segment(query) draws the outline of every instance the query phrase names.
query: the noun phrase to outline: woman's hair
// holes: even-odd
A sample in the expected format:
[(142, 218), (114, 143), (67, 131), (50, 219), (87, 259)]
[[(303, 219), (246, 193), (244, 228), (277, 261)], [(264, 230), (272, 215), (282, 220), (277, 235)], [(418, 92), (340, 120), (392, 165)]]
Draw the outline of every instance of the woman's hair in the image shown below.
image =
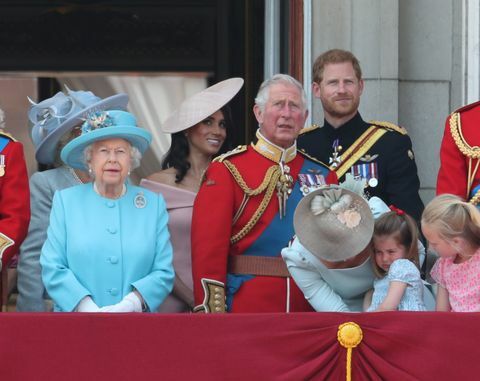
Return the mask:
[(459, 196), (448, 194), (444, 194), (436, 197), (427, 205), (422, 215), (421, 224), (428, 226), (435, 230), (442, 238), (448, 241), (456, 237), (460, 237), (464, 239), (471, 245), (476, 247), (480, 247), (480, 211), (473, 205), (464, 201)]
[[(131, 165), (130, 170), (133, 170), (139, 167), (141, 161), (142, 155), (138, 148), (132, 145), (131, 144), (131, 143), (127, 141), (129, 143), (130, 151), (130, 161)], [(93, 142), (83, 149), (83, 162), (86, 168), (88, 168), (88, 164), (90, 163), (92, 154), (93, 144)]]
[[(419, 267), (418, 244), (419, 234), (417, 225), (414, 219), (403, 211), (391, 211), (382, 215), (375, 221), (373, 237), (379, 237), (386, 236), (395, 239), (398, 245), (405, 247), (406, 251), (405, 259), (409, 260)], [(375, 257), (372, 262), (375, 274), (380, 277), (385, 276), (386, 272), (376, 264)]]
[(78, 136), (80, 135), (79, 131), (80, 125), (79, 125), (70, 129), (61, 136), (55, 148), (55, 157), (51, 167), (55, 168), (59, 167), (65, 164), (63, 162), (61, 159), (61, 152), (64, 147), (72, 140)]
[[(161, 166), (162, 169), (173, 168), (176, 170), (175, 182), (178, 183), (182, 181), (191, 166), (187, 159), (190, 152), (188, 140), (185, 134), (185, 130), (183, 130), (172, 134), (170, 147), (163, 160)], [(226, 138), (221, 147), (217, 155), (227, 152), (233, 148), (234, 132), (234, 127), (230, 107), (226, 105), (219, 110), (222, 111), (225, 122), (226, 130)]]

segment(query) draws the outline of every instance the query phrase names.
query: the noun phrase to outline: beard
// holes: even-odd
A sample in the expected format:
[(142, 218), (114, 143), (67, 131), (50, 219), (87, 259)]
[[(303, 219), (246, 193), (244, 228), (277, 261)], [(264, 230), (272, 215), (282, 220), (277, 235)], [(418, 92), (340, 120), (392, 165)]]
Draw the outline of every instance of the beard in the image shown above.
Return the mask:
[(321, 101), (325, 115), (328, 115), (334, 118), (343, 118), (351, 115), (353, 117), (356, 113), (358, 109), (360, 101), (360, 98), (351, 97), (345, 98), (343, 97), (339, 99), (345, 99), (344, 102), (339, 102), (337, 98), (332, 99), (334, 100), (326, 99), (321, 99)]

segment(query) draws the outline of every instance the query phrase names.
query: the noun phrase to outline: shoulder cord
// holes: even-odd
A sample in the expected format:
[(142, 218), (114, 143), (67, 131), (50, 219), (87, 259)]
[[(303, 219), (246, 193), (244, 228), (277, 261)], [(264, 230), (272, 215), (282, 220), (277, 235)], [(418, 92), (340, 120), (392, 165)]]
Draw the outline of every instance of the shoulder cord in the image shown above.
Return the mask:
[(386, 121), (381, 121), (373, 120), (368, 122), (368, 123), (371, 124), (378, 126), (383, 127), (387, 129), (395, 131), (403, 135), (407, 135), (407, 131), (404, 127), (398, 126), (392, 123)]
[(262, 183), (257, 188), (253, 189), (249, 188), (238, 170), (230, 161), (224, 160), (223, 162), (234, 178), (237, 183), (245, 194), (247, 198), (244, 197), (244, 201), (241, 206), (241, 210), (237, 211), (235, 220), (237, 220), (246, 205), (249, 197), (261, 194), (266, 190), (265, 194), (259, 206), (248, 222), (246, 224), (240, 231), (231, 237), (230, 242), (233, 244), (239, 241), (247, 235), (251, 231), (265, 211), (272, 197), (281, 173), (279, 166), (272, 166), (268, 169)]
[[(476, 146), (471, 147), (466, 141), (462, 133), (461, 127), (460, 114), (458, 113), (452, 113), (449, 120), (450, 130), (453, 139), (456, 145), (460, 151), (463, 155), (469, 158), (466, 198), (468, 199), (473, 181), (474, 177), (478, 170), (480, 162), (478, 159), (480, 158), (480, 147)], [(476, 159), (477, 161), (472, 171), (472, 160)], [(478, 198), (480, 198), (480, 195), (476, 194), (475, 197), (478, 204)], [(469, 201), (472, 202), (473, 198)]]

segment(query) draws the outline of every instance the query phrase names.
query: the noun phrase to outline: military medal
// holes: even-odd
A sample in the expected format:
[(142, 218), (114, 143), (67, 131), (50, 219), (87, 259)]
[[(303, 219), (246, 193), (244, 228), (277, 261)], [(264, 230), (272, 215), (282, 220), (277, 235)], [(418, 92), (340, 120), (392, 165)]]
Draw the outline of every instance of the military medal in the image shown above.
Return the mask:
[(134, 204), (136, 208), (141, 209), (145, 207), (147, 203), (145, 196), (144, 197), (143, 192), (139, 192), (135, 197), (134, 200)]
[(306, 173), (302, 173), (298, 175), (300, 185), (300, 189), (303, 195), (304, 196), (314, 190), (326, 185), (326, 181), (323, 175), (318, 173), (310, 174), (311, 173), (304, 174)]
[(355, 179), (366, 179), (366, 185), (373, 188), (378, 185), (378, 170), (376, 162), (369, 162), (371, 163), (359, 164), (355, 165), (351, 167), (351, 173)]
[(3, 177), (5, 174), (5, 155), (0, 155), (0, 177)]
[(342, 146), (339, 145), (339, 139), (335, 139), (332, 145), (333, 151), (332, 155), (329, 159), (329, 163), (330, 167), (334, 169), (338, 167), (340, 165), (341, 161), (340, 151), (342, 150)]

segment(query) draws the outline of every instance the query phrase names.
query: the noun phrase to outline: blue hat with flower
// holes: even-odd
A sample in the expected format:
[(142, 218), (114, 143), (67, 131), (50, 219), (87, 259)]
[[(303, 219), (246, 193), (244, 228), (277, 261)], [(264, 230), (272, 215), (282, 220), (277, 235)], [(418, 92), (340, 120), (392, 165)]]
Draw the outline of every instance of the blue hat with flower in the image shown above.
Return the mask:
[(69, 167), (86, 170), (86, 165), (83, 160), (83, 153), (86, 147), (95, 142), (108, 139), (119, 138), (127, 140), (130, 144), (138, 149), (143, 154), (150, 144), (152, 137), (150, 132), (137, 126), (135, 116), (128, 112), (117, 110), (109, 110), (111, 111), (93, 112), (84, 116), (84, 122), (81, 128), (81, 135), (71, 141), (62, 149), (61, 158)]
[(50, 164), (54, 162), (56, 154), (57, 145), (60, 139), (64, 134), (83, 121), (82, 116), (87, 112), (108, 110), (109, 109), (118, 109), (122, 110), (126, 109), (128, 102), (128, 94), (119, 94), (102, 99), (89, 91), (73, 91), (67, 88), (67, 94), (59, 92), (52, 97), (38, 103), (31, 101), (32, 105), (28, 113), (31, 129), (31, 136), (36, 149), (35, 155), (38, 162), (44, 164)]

